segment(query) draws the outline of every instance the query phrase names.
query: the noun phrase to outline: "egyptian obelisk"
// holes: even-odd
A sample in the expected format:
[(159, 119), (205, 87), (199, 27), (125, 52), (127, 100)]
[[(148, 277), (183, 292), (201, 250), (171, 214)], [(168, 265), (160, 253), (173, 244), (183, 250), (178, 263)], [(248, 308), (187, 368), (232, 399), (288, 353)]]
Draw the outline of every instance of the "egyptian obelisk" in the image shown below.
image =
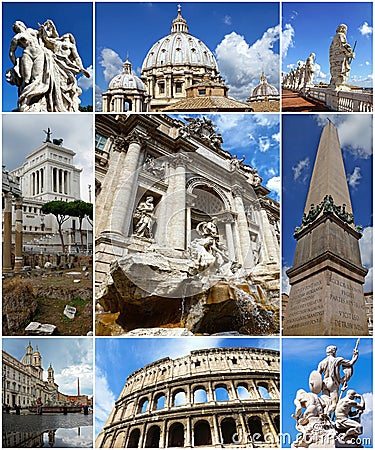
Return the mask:
[(364, 279), (368, 270), (362, 266), (358, 240), (362, 237), (359, 228), (355, 227), (351, 203), (337, 129), (329, 120), (322, 132), (311, 179), (301, 226), (295, 229), (294, 237), (297, 241), (293, 265), (287, 272), (291, 287), (289, 299), (285, 314), (283, 335), (306, 335), (335, 336), (368, 335), (368, 329), (363, 291)]

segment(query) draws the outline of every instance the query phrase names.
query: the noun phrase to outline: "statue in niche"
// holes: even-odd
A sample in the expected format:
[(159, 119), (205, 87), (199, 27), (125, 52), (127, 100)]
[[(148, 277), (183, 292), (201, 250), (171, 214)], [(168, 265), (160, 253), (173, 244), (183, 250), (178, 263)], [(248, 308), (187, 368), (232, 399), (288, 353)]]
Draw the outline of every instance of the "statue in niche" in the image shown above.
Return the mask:
[(330, 70), (331, 78), (329, 87), (339, 90), (343, 88), (349, 76), (351, 62), (355, 57), (353, 49), (347, 42), (347, 26), (344, 24), (340, 24), (336, 30), (336, 33), (329, 48), (330, 66)]
[[(190, 255), (195, 263), (199, 272), (209, 269), (216, 274), (226, 276), (231, 276), (240, 269), (228, 258), (225, 245), (219, 241), (219, 235), (216, 221), (214, 218), (212, 221), (202, 222), (197, 225), (196, 230), (201, 237), (193, 240), (190, 245), (189, 250)], [(232, 272), (232, 266), (234, 270)]]
[[(28, 28), (22, 21), (16, 21), (13, 25), (13, 30), (15, 34), (10, 43), (9, 55), (14, 67), (6, 71), (6, 78), (9, 83), (18, 87), (18, 111), (25, 112), (33, 111), (40, 112), (77, 112), (80, 101), (78, 96), (83, 92), (77, 85), (76, 76), (81, 73), (87, 77), (91, 76), (84, 68), (76, 46), (75, 40), (72, 34), (68, 33), (60, 37), (52, 20), (48, 20), (43, 24), (38, 24), (39, 30)], [(16, 57), (17, 47), (23, 49), (22, 56)]]
[(143, 169), (148, 172), (157, 177), (164, 178), (165, 174), (165, 169), (164, 165), (158, 165), (156, 162), (156, 158), (153, 156), (148, 154), (143, 164)]
[(243, 163), (245, 159), (245, 155), (243, 155), (241, 159), (238, 159), (236, 154), (231, 159), (229, 163), (230, 165), (230, 170), (233, 171), (238, 170), (241, 168), (241, 164)]
[(154, 208), (154, 196), (147, 196), (144, 202), (140, 202), (133, 215), (133, 217), (135, 224), (134, 231), (134, 235), (151, 239), (153, 238), (152, 231), (152, 227), (154, 218), (153, 214)]

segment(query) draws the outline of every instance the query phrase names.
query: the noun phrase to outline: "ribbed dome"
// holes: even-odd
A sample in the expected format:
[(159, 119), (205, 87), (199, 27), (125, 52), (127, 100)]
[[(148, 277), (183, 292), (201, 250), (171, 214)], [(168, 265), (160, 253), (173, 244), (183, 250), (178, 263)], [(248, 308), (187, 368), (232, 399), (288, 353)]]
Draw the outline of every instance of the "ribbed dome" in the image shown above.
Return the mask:
[(277, 88), (267, 83), (267, 80), (263, 72), (262, 74), (259, 85), (255, 87), (252, 93), (252, 97), (265, 96), (279, 96)]
[(161, 67), (168, 65), (188, 65), (204, 67), (210, 70), (218, 71), (218, 67), (215, 59), (212, 53), (204, 43), (197, 38), (189, 34), (186, 21), (181, 15), (181, 11), (179, 6), (178, 12), (178, 16), (173, 20), (170, 34), (164, 37), (154, 44), (143, 62), (142, 71), (154, 68)]
[(132, 66), (128, 59), (123, 63), (123, 71), (112, 79), (109, 84), (109, 89), (116, 89), (120, 88), (127, 89), (135, 89), (139, 90), (146, 91), (146, 88), (140, 78), (135, 75), (132, 70)]

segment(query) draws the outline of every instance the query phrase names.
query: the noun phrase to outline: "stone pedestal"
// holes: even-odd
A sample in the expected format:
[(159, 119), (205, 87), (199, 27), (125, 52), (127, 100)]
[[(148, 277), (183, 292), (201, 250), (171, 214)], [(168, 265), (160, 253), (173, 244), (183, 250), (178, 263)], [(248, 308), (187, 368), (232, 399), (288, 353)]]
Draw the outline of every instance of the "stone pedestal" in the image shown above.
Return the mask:
[(364, 278), (368, 270), (362, 267), (358, 247), (358, 240), (361, 236), (347, 224), (342, 224), (339, 219), (332, 215), (322, 217), (295, 237), (298, 239), (294, 265), (287, 273), (290, 279), (291, 289), (285, 319), (283, 335), (326, 335), (349, 336), (368, 335), (368, 329), (363, 291)]

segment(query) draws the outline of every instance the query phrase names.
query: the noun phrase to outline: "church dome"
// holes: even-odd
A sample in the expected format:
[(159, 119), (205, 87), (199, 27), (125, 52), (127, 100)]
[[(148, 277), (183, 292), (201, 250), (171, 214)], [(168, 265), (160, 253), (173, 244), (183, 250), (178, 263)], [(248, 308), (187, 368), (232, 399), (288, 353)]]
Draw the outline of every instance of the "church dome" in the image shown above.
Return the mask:
[(252, 93), (252, 97), (269, 97), (278, 96), (279, 94), (277, 88), (269, 84), (268, 83), (265, 75), (262, 73), (259, 85), (255, 87)]
[(132, 66), (128, 59), (123, 63), (123, 69), (121, 73), (117, 75), (110, 81), (108, 89), (134, 89), (143, 91), (147, 91), (143, 83), (140, 78), (135, 75), (132, 70)]
[(203, 67), (208, 71), (214, 71), (218, 74), (218, 66), (213, 54), (203, 42), (189, 33), (186, 21), (181, 15), (181, 10), (179, 6), (177, 17), (173, 20), (170, 34), (164, 37), (154, 44), (147, 54), (142, 66), (142, 72), (152, 69), (171, 65), (174, 66), (182, 66), (187, 65)]

